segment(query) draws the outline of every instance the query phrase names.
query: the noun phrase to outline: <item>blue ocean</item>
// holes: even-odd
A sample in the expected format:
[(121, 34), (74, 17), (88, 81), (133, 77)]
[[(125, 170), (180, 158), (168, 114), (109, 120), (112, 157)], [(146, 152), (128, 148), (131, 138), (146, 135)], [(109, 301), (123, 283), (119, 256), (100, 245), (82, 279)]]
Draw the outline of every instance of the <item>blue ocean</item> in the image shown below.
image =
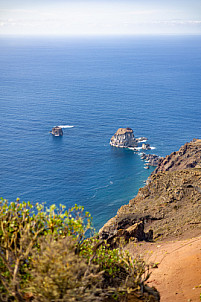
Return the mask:
[[(153, 169), (144, 170), (144, 162), (140, 159), (139, 152), (111, 147), (109, 143), (111, 137), (119, 127), (132, 127), (135, 137), (146, 136), (153, 150), (146, 152), (164, 156), (177, 150), (186, 142), (201, 136), (201, 36), (169, 36), (145, 37), (37, 38), (1, 37), (0, 42), (0, 196), (12, 201), (18, 197), (26, 201), (64, 204), (69, 208), (76, 203), (84, 206), (93, 216), (94, 226), (98, 229), (110, 218), (114, 216), (119, 208), (136, 195)], [(49, 133), (55, 125), (74, 126), (64, 128), (64, 137), (54, 137)]]

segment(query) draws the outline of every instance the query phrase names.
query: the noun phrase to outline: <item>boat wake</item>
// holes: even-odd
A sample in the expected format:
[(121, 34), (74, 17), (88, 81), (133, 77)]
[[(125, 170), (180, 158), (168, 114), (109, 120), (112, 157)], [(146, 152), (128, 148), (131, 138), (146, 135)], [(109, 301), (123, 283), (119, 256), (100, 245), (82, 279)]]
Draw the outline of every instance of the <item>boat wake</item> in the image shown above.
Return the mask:
[(109, 184), (107, 184), (104, 186), (102, 186), (94, 188), (95, 192), (93, 196), (90, 198), (93, 199), (96, 197), (99, 190), (102, 190), (109, 187), (109, 186), (114, 184), (114, 182), (113, 181), (109, 181)]
[(71, 125), (60, 125), (57, 127), (64, 128), (73, 128), (75, 126)]

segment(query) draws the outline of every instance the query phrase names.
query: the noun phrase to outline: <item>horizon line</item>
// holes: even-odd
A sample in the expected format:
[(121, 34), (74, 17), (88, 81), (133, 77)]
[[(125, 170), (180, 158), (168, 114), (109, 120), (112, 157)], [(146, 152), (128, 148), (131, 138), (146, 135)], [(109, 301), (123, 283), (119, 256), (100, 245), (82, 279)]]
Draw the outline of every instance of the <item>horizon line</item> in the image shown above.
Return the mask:
[(0, 38), (3, 37), (20, 37), (29, 38), (36, 37), (41, 38), (39, 37), (44, 37), (51, 38), (49, 37), (56, 38), (61, 38), (61, 37), (65, 38), (71, 37), (71, 38), (75, 37), (76, 38), (81, 37), (79, 38), (92, 37), (103, 37), (107, 38), (116, 37), (137, 37), (144, 36), (142, 37), (151, 36), (201, 36), (201, 33), (144, 33), (136, 34), (138, 33), (132, 34), (87, 34), (42, 34), (7, 34), (9, 33), (5, 34), (0, 33)]

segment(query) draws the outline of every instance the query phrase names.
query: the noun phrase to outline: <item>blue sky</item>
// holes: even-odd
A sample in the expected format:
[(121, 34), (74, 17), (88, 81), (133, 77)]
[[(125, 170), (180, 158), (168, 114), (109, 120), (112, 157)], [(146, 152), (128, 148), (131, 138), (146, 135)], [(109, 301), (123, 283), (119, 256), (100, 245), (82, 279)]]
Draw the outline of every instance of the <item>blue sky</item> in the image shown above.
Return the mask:
[(159, 0), (99, 0), (25, 0), (0, 0), (0, 35), (95, 35), (139, 35), (144, 34), (148, 35), (165, 34), (201, 34), (201, 0)]

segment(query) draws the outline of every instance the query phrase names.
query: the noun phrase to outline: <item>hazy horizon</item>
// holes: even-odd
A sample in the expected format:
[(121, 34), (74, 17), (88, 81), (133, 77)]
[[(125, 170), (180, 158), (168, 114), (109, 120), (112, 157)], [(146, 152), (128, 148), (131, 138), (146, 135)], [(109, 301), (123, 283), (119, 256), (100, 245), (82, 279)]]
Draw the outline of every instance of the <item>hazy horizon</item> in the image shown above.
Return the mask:
[(27, 1), (23, 0), (2, 0), (0, 8), (0, 36), (12, 35), (33, 36), (117, 36), (162, 35), (201, 35), (201, 0), (192, 0), (190, 4), (188, 0), (181, 1), (179, 0), (171, 0), (167, 2), (162, 2), (158, 0), (141, 0), (140, 2), (136, 0), (114, 0), (103, 1), (95, 0), (58, 0), (57, 2), (50, 0), (31, 0)]

